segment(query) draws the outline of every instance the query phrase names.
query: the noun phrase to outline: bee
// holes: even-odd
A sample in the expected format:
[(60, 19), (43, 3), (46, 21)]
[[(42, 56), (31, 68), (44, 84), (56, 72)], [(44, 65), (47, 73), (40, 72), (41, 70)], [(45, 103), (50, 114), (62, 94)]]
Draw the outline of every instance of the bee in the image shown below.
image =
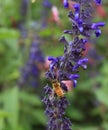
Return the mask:
[(58, 80), (54, 79), (56, 80), (52, 80), (52, 86), (54, 91), (58, 97), (64, 97), (64, 92), (62, 88), (61, 87), (60, 82), (59, 84)]

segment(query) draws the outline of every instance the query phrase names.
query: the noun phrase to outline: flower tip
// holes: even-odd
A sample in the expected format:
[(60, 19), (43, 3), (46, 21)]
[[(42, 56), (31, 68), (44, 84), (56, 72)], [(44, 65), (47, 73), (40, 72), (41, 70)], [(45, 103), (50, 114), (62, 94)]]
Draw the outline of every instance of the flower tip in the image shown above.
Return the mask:
[(54, 61), (56, 59), (54, 57), (50, 56), (48, 56), (48, 60), (50, 61)]
[(73, 6), (75, 10), (79, 10), (80, 8), (80, 4), (78, 3), (74, 4)]
[(102, 0), (95, 0), (95, 3), (98, 5), (102, 4)]
[(101, 34), (101, 30), (99, 29), (95, 31), (96, 38), (97, 36), (98, 38)]
[(63, 36), (61, 36), (59, 40), (61, 42), (67, 41), (66, 40), (64, 36)]
[(77, 80), (74, 80), (73, 83), (74, 88), (75, 88), (77, 84)]
[(105, 26), (106, 23), (105, 22), (101, 22), (101, 25), (102, 27)]
[(78, 74), (71, 74), (69, 77), (70, 80), (74, 80), (80, 77)]
[(68, 0), (64, 0), (63, 3), (64, 7), (66, 8), (70, 7), (69, 6)]

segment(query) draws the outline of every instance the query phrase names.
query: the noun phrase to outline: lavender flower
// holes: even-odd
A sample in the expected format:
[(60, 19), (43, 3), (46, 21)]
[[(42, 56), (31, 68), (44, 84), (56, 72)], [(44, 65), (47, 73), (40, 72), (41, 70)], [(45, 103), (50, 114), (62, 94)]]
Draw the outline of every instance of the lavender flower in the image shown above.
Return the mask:
[(65, 109), (68, 107), (66, 106), (70, 104), (69, 103), (66, 98), (67, 97), (63, 97), (58, 99), (56, 98), (55, 100), (55, 97), (51, 94), (55, 94), (54, 93), (53, 89), (47, 85), (45, 88), (45, 92), (47, 95), (48, 96), (44, 97), (43, 101), (47, 107), (45, 113), (48, 117), (49, 121), (48, 120), (48, 125), (50, 130), (71, 130), (70, 126), (72, 125), (69, 119), (65, 117)]
[(39, 47), (39, 40), (37, 40), (37, 36), (32, 42), (31, 47), (30, 45), (30, 50), (29, 54), (28, 59), (25, 65), (21, 70), (21, 76), (19, 80), (19, 82), (18, 80), (20, 86), (27, 86), (38, 87), (39, 85), (39, 81), (40, 71), (38, 67), (38, 63), (42, 63), (43, 64), (45, 59), (43, 54)]
[(95, 0), (96, 4), (100, 5), (102, 2), (102, 0)]
[(19, 11), (20, 15), (20, 19), (21, 20), (17, 21), (16, 28), (20, 31), (21, 35), (22, 40), (23, 39), (26, 38), (28, 33), (26, 28), (24, 24), (25, 24), (27, 16), (29, 4), (29, 0), (21, 0), (20, 3), (21, 1)]
[(63, 0), (64, 7), (66, 8), (70, 7), (69, 6), (68, 0)]
[(41, 14), (42, 17), (42, 21), (41, 19), (42, 23), (42, 28), (46, 28), (47, 27), (47, 23), (48, 17), (49, 13), (48, 15), (49, 10), (51, 10), (52, 6), (52, 2), (51, 4), (50, 0), (43, 0), (42, 5), (42, 16)]
[[(100, 36), (101, 32), (100, 28), (104, 26), (106, 24), (103, 22), (93, 23), (92, 21), (92, 17), (93, 9), (92, 4), (93, 0), (77, 0), (75, 1), (79, 3), (74, 4), (74, 11), (69, 11), (68, 18), (69, 16), (70, 21), (72, 24), (72, 29), (70, 30), (66, 30), (63, 32), (69, 35), (73, 35), (73, 40), (71, 41), (67, 41), (67, 39), (63, 36), (61, 36), (60, 41), (60, 42), (64, 44), (64, 54), (63, 56), (55, 57), (50, 56), (47, 60), (51, 61), (49, 68), (49, 69), (46, 73), (46, 78), (50, 80), (52, 84), (52, 88), (47, 85), (45, 88), (46, 97), (43, 100), (46, 106), (46, 112), (45, 112), (48, 117), (49, 123), (48, 121), (49, 130), (71, 130), (71, 125), (70, 120), (65, 117), (65, 110), (68, 104), (69, 104), (65, 96), (64, 95), (67, 91), (66, 89), (67, 87), (62, 81), (72, 80), (73, 84), (75, 88), (77, 84), (77, 79), (80, 77), (78, 73), (80, 67), (84, 69), (86, 69), (88, 60), (87, 58), (83, 57), (82, 52), (85, 51), (85, 45), (92, 34), (93, 33), (98, 37)], [(63, 4), (66, 9), (68, 6), (68, 0), (64, 0)], [(97, 1), (95, 2), (98, 4), (101, 2)]]
[(43, 6), (49, 8), (53, 7), (52, 6), (51, 2), (48, 0), (43, 0)]
[(25, 17), (27, 14), (28, 7), (29, 3), (29, 0), (21, 0), (21, 8), (20, 13), (21, 11), (21, 16)]

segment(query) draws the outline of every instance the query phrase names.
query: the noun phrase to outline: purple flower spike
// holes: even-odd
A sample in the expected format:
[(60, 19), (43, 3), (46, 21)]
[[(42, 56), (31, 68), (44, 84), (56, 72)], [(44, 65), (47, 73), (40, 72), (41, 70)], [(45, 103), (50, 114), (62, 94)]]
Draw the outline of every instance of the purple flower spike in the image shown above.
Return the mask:
[[(65, 111), (67, 107), (68, 103), (66, 99), (65, 95), (68, 91), (67, 87), (64, 81), (68, 81), (69, 80), (73, 82), (73, 86), (76, 87), (77, 83), (77, 79), (81, 76), (77, 74), (80, 70), (79, 67), (81, 67), (86, 70), (87, 66), (88, 59), (83, 57), (83, 53), (86, 49), (85, 43), (86, 44), (87, 43), (90, 38), (91, 40), (92, 33), (95, 33), (96, 37), (98, 37), (102, 34), (100, 28), (104, 26), (106, 24), (103, 22), (92, 23), (93, 10), (93, 6), (92, 0), (73, 0), (77, 3), (72, 7), (74, 7), (74, 11), (69, 11), (68, 16), (71, 22), (72, 27), (68, 30), (64, 30), (65, 35), (70, 35), (74, 38), (72, 40), (68, 41), (70, 39), (65, 39), (65, 36), (61, 36), (60, 40), (59, 41), (63, 43), (64, 43), (64, 52), (62, 56), (56, 57), (49, 57), (48, 60), (51, 61), (49, 68), (49, 69), (46, 74), (46, 77), (50, 80), (52, 85), (51, 89), (47, 86), (45, 90), (46, 96), (43, 101), (45, 103), (46, 107), (46, 113), (49, 119), (48, 126), (49, 130), (72, 130), (71, 126), (72, 126), (71, 122), (70, 121), (66, 116), (65, 118)], [(68, 0), (63, 0), (64, 7), (68, 9), (69, 5)], [(95, 0), (96, 4), (101, 4), (102, 0)]]
[(44, 0), (43, 2), (43, 6), (48, 7), (46, 8), (51, 8), (52, 6), (52, 5), (49, 0)]
[(63, 4), (65, 8), (68, 8), (69, 6), (68, 0), (63, 0)]
[(45, 60), (45, 58), (42, 51), (41, 52), (39, 44), (40, 42), (38, 36), (34, 35), (34, 39), (32, 41), (32, 43), (31, 43), (29, 52), (27, 60), (25, 64), (22, 69), (20, 79), (19, 77), (18, 83), (20, 87), (30, 87), (30, 86), (34, 88), (39, 86), (40, 72), (40, 71), (38, 67), (37, 63), (39, 63), (43, 64)]

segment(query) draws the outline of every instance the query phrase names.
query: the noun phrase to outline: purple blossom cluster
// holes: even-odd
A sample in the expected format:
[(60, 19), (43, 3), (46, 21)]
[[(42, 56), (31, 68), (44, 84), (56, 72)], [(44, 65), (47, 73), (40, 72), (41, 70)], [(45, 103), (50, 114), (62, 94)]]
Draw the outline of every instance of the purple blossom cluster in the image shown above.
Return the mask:
[(67, 97), (63, 97), (58, 99), (56, 98), (52, 95), (53, 91), (48, 85), (46, 85), (45, 90), (45, 94), (47, 94), (47, 95), (43, 100), (43, 101), (47, 107), (45, 113), (48, 117), (49, 120), (48, 123), (49, 130), (71, 130), (70, 126), (72, 125), (70, 121), (67, 117), (64, 117), (65, 113), (65, 108), (66, 110), (67, 106), (69, 103), (66, 98)]
[(47, 8), (51, 8), (52, 6), (51, 2), (48, 0), (43, 0), (43, 6)]
[(20, 16), (20, 20), (18, 22), (17, 20), (16, 28), (20, 31), (21, 35), (22, 40), (23, 39), (26, 38), (28, 34), (26, 33), (28, 33), (26, 28), (25, 25), (27, 17), (27, 15), (29, 7), (29, 0), (21, 0), (20, 7), (19, 5), (20, 9), (19, 7)]
[(42, 10), (42, 28), (43, 28), (47, 27), (48, 13), (49, 11), (52, 7), (52, 2), (51, 4), (50, 0), (43, 0), (42, 5), (43, 5)]
[[(73, 4), (74, 11), (69, 11), (69, 12), (68, 16), (72, 25), (71, 29), (69, 30), (65, 30), (64, 33), (69, 35), (72, 36), (73, 40), (71, 41), (67, 41), (69, 40), (64, 37), (66, 36), (61, 36), (60, 41), (60, 42), (64, 44), (64, 52), (63, 56), (55, 57), (49, 56), (48, 60), (51, 61), (49, 68), (49, 69), (46, 73), (46, 78), (50, 80), (52, 84), (52, 89), (48, 84), (45, 88), (45, 92), (46, 96), (43, 100), (46, 106), (46, 113), (48, 117), (49, 123), (48, 121), (49, 130), (71, 130), (71, 125), (70, 120), (65, 117), (65, 110), (68, 105), (68, 101), (64, 95), (60, 97), (58, 96), (57, 92), (61, 92), (59, 91), (61, 90), (55, 91), (56, 88), (60, 89), (61, 88), (66, 94), (67, 90), (67, 86), (62, 82), (65, 81), (70, 80), (73, 82), (73, 86), (76, 87), (77, 83), (77, 79), (80, 77), (78, 73), (80, 68), (86, 69), (88, 60), (86, 57), (83, 57), (83, 53), (85, 50), (85, 44), (87, 44), (88, 40), (94, 33), (97, 38), (101, 35), (101, 29), (99, 29), (105, 25), (105, 23), (103, 22), (98, 22), (96, 23), (92, 22), (93, 12), (93, 0), (76, 0), (74, 6)], [(65, 8), (69, 8), (69, 2), (68, 0), (64, 0), (63, 3)], [(54, 82), (52, 81), (56, 81), (60, 83), (60, 86), (58, 87), (52, 83)], [(97, 0), (95, 0), (96, 4), (101, 4), (101, 1)]]
[(39, 85), (39, 81), (40, 71), (38, 67), (38, 63), (39, 64), (41, 63), (42, 65), (45, 61), (45, 58), (39, 46), (39, 39), (38, 41), (36, 37), (32, 42), (30, 48), (29, 52), (28, 59), (25, 65), (21, 70), (21, 76), (19, 80), (19, 85), (22, 86), (27, 86), (38, 87)]
[(21, 0), (21, 4), (20, 11), (22, 17), (26, 17), (28, 9), (29, 4), (29, 0)]

